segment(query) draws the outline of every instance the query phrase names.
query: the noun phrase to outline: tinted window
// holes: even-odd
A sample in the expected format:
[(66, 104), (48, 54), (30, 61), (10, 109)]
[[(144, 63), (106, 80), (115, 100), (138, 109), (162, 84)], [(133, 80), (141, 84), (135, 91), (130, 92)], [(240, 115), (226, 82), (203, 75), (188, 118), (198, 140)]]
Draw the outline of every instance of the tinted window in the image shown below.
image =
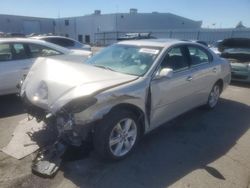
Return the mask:
[(49, 48), (45, 46), (34, 44), (29, 44), (30, 54), (32, 58), (41, 57), (43, 57), (56, 55), (62, 54), (61, 53), (53, 49)]
[(184, 48), (180, 47), (175, 47), (171, 49), (170, 50), (166, 55), (161, 65), (161, 69), (164, 68), (170, 68), (174, 70), (174, 71), (178, 71), (186, 69), (189, 67), (187, 58), (186, 57), (184, 52)]
[(69, 20), (65, 20), (65, 25), (68, 26), (69, 24)]
[(13, 59), (17, 60), (21, 59), (25, 59), (28, 58), (25, 48), (24, 44), (16, 43), (14, 44), (13, 45)]
[(7, 61), (12, 59), (12, 55), (10, 45), (8, 44), (0, 44), (0, 61)]
[(71, 39), (57, 38), (49, 38), (45, 39), (46, 41), (56, 44), (60, 46), (66, 47), (70, 47), (74, 46), (74, 41), (70, 40)]
[(201, 48), (193, 46), (188, 46), (188, 50), (191, 58), (191, 65), (197, 65), (210, 62), (210, 58), (209, 57), (208, 52), (205, 52), (207, 51), (201, 49)]
[(83, 35), (78, 35), (78, 40), (79, 42), (83, 42)]

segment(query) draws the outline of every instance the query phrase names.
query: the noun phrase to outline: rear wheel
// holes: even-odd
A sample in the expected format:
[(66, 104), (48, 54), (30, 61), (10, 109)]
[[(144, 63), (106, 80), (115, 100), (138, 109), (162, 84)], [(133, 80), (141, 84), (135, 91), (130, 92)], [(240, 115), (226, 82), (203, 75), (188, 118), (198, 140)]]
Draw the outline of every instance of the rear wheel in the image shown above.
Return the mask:
[(139, 135), (139, 124), (137, 119), (134, 114), (128, 111), (123, 110), (115, 112), (111, 113), (99, 123), (96, 127), (94, 135), (94, 147), (98, 154), (103, 158), (107, 159), (118, 160), (122, 159), (128, 155), (134, 148), (137, 142)]
[(216, 83), (213, 87), (209, 95), (208, 101), (206, 106), (210, 109), (212, 109), (217, 105), (221, 92), (221, 88), (219, 84), (220, 83)]

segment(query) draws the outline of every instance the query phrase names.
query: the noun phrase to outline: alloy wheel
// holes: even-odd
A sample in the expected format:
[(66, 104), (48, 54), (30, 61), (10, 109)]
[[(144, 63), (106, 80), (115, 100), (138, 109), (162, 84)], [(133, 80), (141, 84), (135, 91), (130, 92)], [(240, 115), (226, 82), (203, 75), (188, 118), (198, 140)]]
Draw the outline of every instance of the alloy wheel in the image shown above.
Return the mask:
[(113, 128), (110, 135), (109, 140), (109, 147), (112, 154), (117, 157), (121, 157), (127, 154), (133, 147), (136, 141), (137, 137), (137, 128), (136, 124), (134, 120), (130, 118), (125, 118), (118, 122)]
[(212, 90), (209, 97), (209, 102), (208, 100), (209, 105), (211, 108), (215, 107), (218, 102), (220, 95), (220, 89), (219, 85), (215, 85)]

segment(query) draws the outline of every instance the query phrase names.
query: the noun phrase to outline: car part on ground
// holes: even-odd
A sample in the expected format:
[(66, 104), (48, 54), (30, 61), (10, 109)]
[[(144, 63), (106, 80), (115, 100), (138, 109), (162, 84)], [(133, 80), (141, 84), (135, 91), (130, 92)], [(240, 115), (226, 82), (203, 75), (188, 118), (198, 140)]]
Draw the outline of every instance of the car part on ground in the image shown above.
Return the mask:
[(45, 148), (37, 154), (36, 158), (33, 160), (32, 167), (31, 167), (33, 172), (38, 174), (41, 175), (50, 177), (56, 174), (58, 170), (62, 160), (62, 156), (65, 152), (67, 148), (67, 145), (64, 144), (59, 142), (56, 142), (51, 146), (47, 148)]
[(34, 64), (22, 85), (20, 96), (27, 102), (30, 113), (40, 121), (53, 121), (52, 125), (56, 126), (61, 139), (70, 145), (80, 145), (82, 141), (89, 140), (93, 141), (96, 150), (102, 157), (117, 160), (125, 158), (133, 150), (140, 135), (144, 135), (164, 123), (193, 108), (206, 104), (210, 101), (210, 107), (214, 108), (217, 103), (220, 94), (229, 84), (231, 76), (229, 63), (225, 60), (220, 58), (203, 45), (186, 41), (156, 39), (154, 40), (138, 40), (124, 41), (106, 48), (99, 53), (87, 60), (85, 64), (74, 64), (64, 61), (48, 58), (44, 58)]

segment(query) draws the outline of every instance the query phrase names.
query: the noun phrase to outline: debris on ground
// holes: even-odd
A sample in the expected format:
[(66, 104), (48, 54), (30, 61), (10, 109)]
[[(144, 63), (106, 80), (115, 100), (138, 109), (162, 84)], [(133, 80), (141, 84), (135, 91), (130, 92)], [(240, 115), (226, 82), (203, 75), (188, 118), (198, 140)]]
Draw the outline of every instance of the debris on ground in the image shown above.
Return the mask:
[(12, 135), (12, 137), (10, 141), (7, 146), (3, 147), (1, 150), (8, 155), (17, 159), (21, 159), (29, 155), (38, 150), (40, 146), (39, 147), (38, 143), (33, 140), (32, 139), (32, 135), (44, 129), (45, 129), (45, 127), (43, 123), (37, 123), (36, 119), (28, 120), (28, 118), (26, 118), (21, 121), (18, 124)]

